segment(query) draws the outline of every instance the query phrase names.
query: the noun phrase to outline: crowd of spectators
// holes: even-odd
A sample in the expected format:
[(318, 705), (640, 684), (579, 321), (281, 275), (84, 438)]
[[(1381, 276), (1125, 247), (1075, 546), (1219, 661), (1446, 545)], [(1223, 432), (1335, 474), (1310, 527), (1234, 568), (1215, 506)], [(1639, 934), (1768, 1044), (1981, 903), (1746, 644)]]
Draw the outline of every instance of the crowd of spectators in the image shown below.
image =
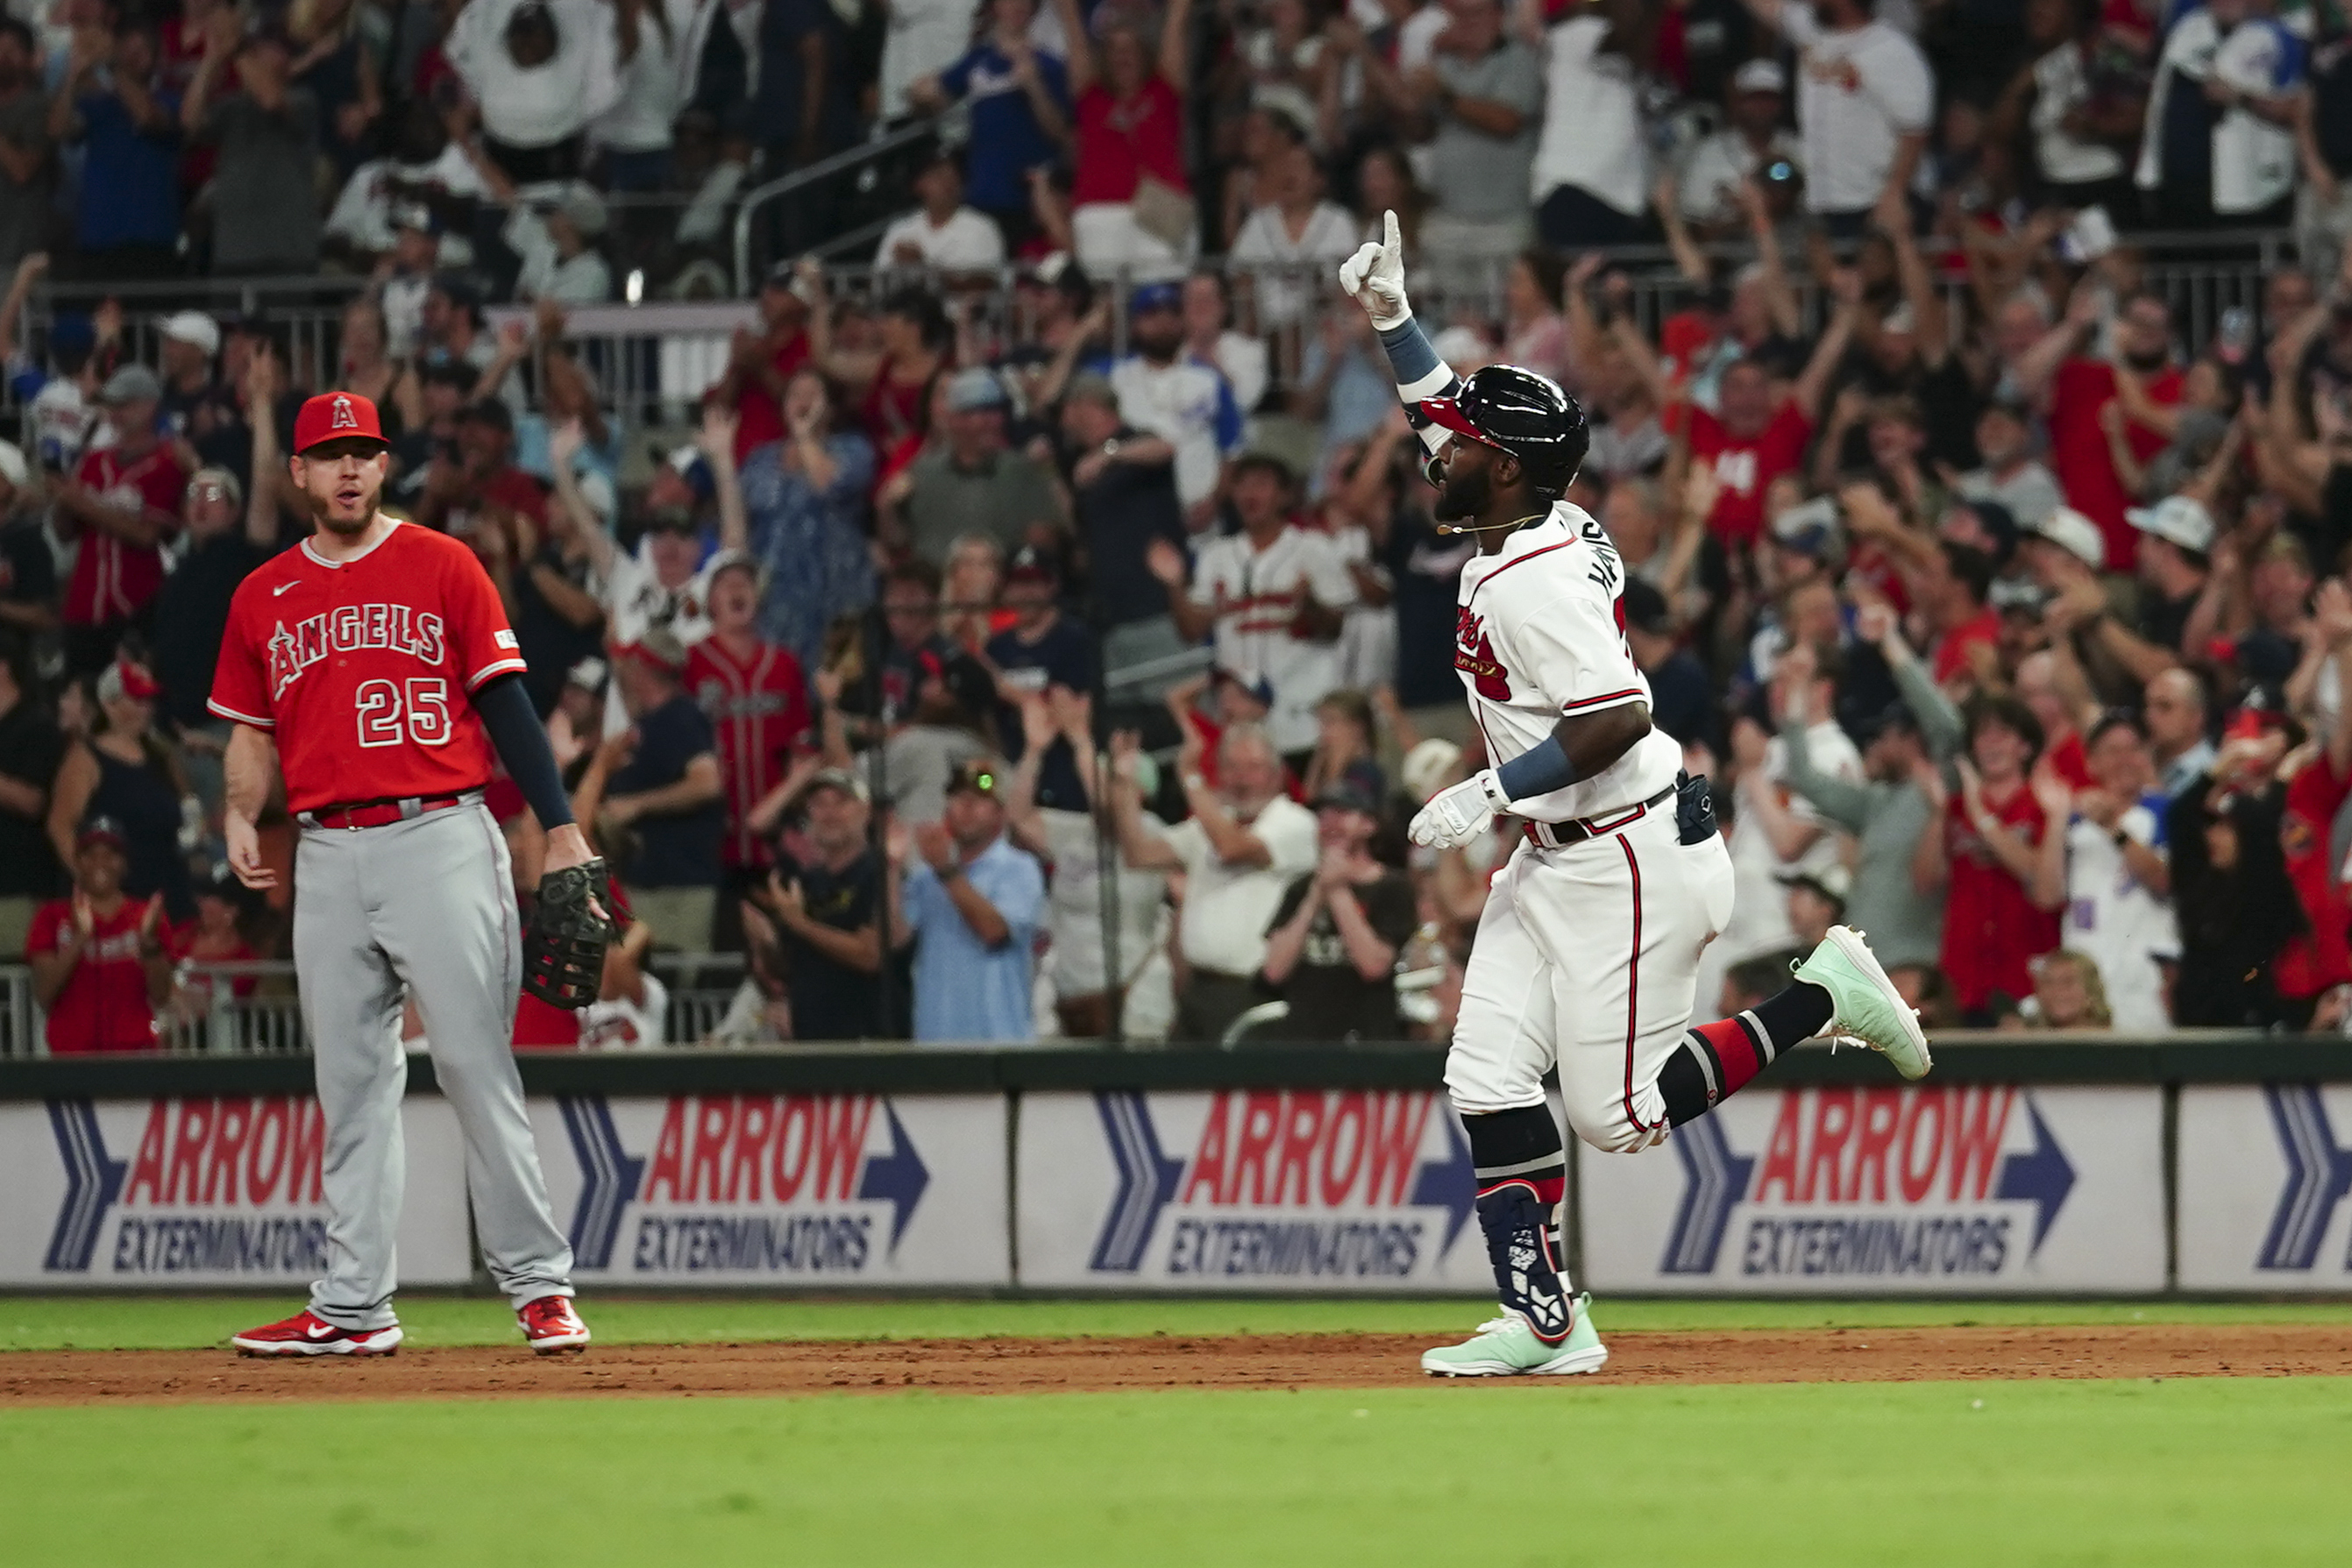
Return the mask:
[[(2352, 1014), (2345, 877), (2352, 779), (2352, 212), (2340, 16), (2232, 0), (2149, 15), (2128, 2), (1961, 8), (1824, 0), (1229, 6), (893, 6), (576, 0), (126, 11), (81, 1), (0, 28), (0, 243), (16, 246), (0, 323), (19, 431), (0, 459), (0, 962), (26, 957), (53, 1050), (135, 1049), (257, 984), (233, 965), (285, 951), (289, 910), (216, 874), (222, 727), (203, 706), (230, 593), (304, 528), (282, 461), (299, 399), (334, 387), (377, 399), (396, 455), (389, 506), (471, 544), (504, 601), (573, 797), (636, 919), (583, 1018), (523, 1005), (520, 1045), (656, 1045), (725, 952), (743, 973), (719, 1039), (1444, 1038), (1487, 879), (1517, 838), (1408, 854), (1401, 821), (1484, 758), (1455, 675), (1455, 581), (1471, 546), (1442, 536), (1380, 346), (1330, 285), (1335, 264), (1392, 210), (1442, 350), (1459, 371), (1503, 360), (1558, 376), (1591, 413), (1592, 452), (1570, 498), (1602, 522), (1628, 566), (1624, 626), (1664, 727), (1714, 781), (1739, 883), (1734, 920), (1708, 950), (1700, 1008), (1744, 1008), (1840, 919), (1861, 926), (1935, 1027), (2336, 1029)], [(871, 295), (801, 256), (769, 267), (698, 423), (665, 434), (630, 423), (565, 313), (688, 249), (615, 195), (691, 194), (830, 156), (876, 127), (968, 99), (971, 137), (909, 163)], [(100, 306), (21, 333), (49, 281), (341, 267), (369, 275), (309, 370), (279, 319)], [(2160, 280), (2167, 233), (2266, 234), (2260, 292), (2194, 339)], [(812, 197), (779, 217), (795, 246), (865, 220)], [(538, 831), (502, 781), (489, 795), (530, 883)], [(1635, 267), (1606, 247), (1654, 238), (1670, 262)], [(483, 306), (510, 293), (534, 303), (492, 330)]]

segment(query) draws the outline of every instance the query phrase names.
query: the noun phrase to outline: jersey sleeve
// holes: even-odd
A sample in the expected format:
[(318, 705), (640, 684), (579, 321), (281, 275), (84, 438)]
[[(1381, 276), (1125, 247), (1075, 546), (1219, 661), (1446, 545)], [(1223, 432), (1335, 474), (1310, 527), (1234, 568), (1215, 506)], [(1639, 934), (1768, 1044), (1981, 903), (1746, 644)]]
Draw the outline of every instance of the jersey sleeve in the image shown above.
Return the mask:
[(70, 906), (67, 901), (58, 900), (39, 905), (32, 915), (26, 936), (25, 950), (26, 957), (46, 956), (58, 950), (64, 927), (70, 918)]
[(1251, 826), (1253, 831), (1265, 846), (1269, 856), (1269, 873), (1293, 877), (1314, 870), (1318, 855), (1316, 816), (1285, 799), (1276, 800)]
[(206, 707), (215, 716), (267, 731), (275, 727), (274, 706), (268, 678), (267, 653), (252, 616), (254, 578), (247, 578), (247, 590), (235, 595), (216, 663), (214, 683)]
[[(1647, 697), (1647, 689), (1632, 657), (1618, 622), (1617, 583), (1605, 590), (1597, 582), (1584, 579), (1542, 602), (1530, 594), (1500, 628), (1509, 643), (1509, 667), (1514, 677), (1523, 678), (1562, 716), (1595, 711)], [(1589, 557), (1596, 571), (1611, 558)]]
[(470, 695), (497, 675), (524, 673), (528, 668), (494, 585), (470, 550), (460, 549), (446, 553), (444, 600), (449, 619), (448, 634), (452, 659), (464, 688)]

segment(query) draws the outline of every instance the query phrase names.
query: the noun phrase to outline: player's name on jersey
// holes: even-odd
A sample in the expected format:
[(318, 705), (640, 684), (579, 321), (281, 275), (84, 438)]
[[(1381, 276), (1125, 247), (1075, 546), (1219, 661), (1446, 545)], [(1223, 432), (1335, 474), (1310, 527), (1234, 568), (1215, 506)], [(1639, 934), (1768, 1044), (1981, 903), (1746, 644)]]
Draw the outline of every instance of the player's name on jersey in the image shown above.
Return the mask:
[(404, 603), (373, 602), (345, 605), (289, 623), (280, 619), (268, 641), (272, 695), (281, 695), (304, 670), (334, 653), (380, 648), (407, 653), (429, 667), (438, 668), (445, 659), (446, 644), (442, 616)]

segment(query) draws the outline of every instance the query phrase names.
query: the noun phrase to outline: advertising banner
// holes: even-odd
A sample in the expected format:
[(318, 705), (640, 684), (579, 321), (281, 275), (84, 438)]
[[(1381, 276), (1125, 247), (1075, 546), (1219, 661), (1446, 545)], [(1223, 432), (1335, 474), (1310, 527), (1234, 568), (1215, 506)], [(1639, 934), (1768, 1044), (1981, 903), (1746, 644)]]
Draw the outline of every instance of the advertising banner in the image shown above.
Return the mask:
[[(324, 1270), (326, 1212), (320, 1183), (324, 1118), (314, 1098), (281, 1095), (100, 1100), (67, 1099), (0, 1104), (0, 1285), (79, 1290), (235, 1285), (307, 1286)], [(471, 1277), (471, 1245), (464, 1187), (464, 1152), (455, 1115), (439, 1098), (417, 1097), (403, 1105), (407, 1181), (397, 1245), (403, 1283), (457, 1285)]]
[(2180, 1093), (2178, 1127), (2178, 1283), (2182, 1290), (2352, 1292), (2352, 1085), (2279, 1084), (2187, 1087)]
[(1933, 1085), (1907, 1088), (1751, 1089), (1675, 1132), (1666, 1145), (1628, 1156), (1577, 1151), (1584, 1284), (1602, 1292), (1850, 1295), (2158, 1291), (2166, 1285), (2161, 1092), (2156, 1086), (2101, 1088)]
[(575, 1277), (583, 1284), (831, 1287), (1008, 1284), (1005, 1103), (1000, 1095), (744, 1094), (646, 1097), (568, 1096), (529, 1103), (558, 1223), (566, 1227), (575, 1255)]
[(1089, 1287), (1120, 1291), (1493, 1293), (1493, 1275), (1473, 1213), (1474, 1178), (1469, 1151), (1443, 1092), (1346, 1090), (1238, 1090), (1164, 1093), (1117, 1091), (1024, 1095), (1019, 1108), (1017, 1237), (1022, 1284), (1045, 1288)]

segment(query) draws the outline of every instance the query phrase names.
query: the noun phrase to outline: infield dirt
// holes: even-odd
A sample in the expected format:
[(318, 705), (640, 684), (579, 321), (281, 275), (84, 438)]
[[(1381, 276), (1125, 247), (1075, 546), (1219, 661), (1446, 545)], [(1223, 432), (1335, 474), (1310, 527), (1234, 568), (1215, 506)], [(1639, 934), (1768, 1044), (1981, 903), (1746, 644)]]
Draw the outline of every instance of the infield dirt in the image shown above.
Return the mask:
[[(1025, 1338), (609, 1346), (575, 1356), (533, 1357), (523, 1348), (414, 1347), (390, 1357), (267, 1360), (238, 1357), (230, 1351), (25, 1351), (0, 1355), (0, 1405), (593, 1396), (779, 1395), (904, 1390), (1026, 1394), (1166, 1388), (1357, 1388), (1425, 1385), (1417, 1357), (1433, 1341), (1422, 1335), (1334, 1333), (1072, 1339)], [(2283, 1323), (2267, 1325), (2151, 1324), (2125, 1326), (1883, 1328), (1790, 1332), (1604, 1333), (1612, 1359), (1596, 1380), (1614, 1384), (1722, 1384), (2215, 1376), (2352, 1375), (2352, 1326)], [(1556, 1380), (1513, 1379), (1519, 1387)]]

